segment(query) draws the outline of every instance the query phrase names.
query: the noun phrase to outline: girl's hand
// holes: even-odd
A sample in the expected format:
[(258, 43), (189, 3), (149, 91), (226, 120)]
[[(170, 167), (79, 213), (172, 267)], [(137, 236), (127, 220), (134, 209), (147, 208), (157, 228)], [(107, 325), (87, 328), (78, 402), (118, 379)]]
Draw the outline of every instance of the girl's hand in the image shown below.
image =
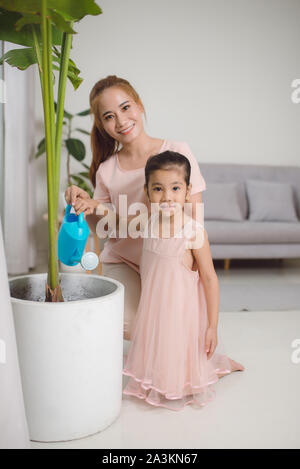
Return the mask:
[(74, 185), (70, 185), (65, 192), (65, 199), (67, 203), (67, 204), (72, 205), (75, 203), (78, 198), (85, 199), (90, 199), (90, 197), (88, 193), (79, 187)]
[(88, 215), (94, 214), (96, 209), (99, 204), (99, 201), (90, 198), (88, 199), (83, 199), (79, 197), (75, 201), (72, 205), (74, 209), (77, 216), (82, 212), (84, 213), (84, 218)]
[(205, 351), (207, 354), (207, 359), (210, 359), (214, 352), (216, 348), (217, 344), (217, 328), (212, 327), (208, 327), (206, 332), (205, 345)]

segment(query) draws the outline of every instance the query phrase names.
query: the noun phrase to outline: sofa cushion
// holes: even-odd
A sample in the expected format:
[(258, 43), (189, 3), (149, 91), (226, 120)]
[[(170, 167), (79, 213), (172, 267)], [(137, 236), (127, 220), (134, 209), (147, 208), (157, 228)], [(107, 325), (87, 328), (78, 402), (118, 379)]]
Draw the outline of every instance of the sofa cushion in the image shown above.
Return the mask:
[(249, 221), (274, 221), (295, 222), (299, 222), (296, 211), (292, 184), (249, 179), (246, 181), (246, 185), (249, 207)]
[(224, 183), (212, 183), (212, 182), (207, 185), (206, 191), (202, 193), (202, 197), (204, 205), (204, 219), (211, 220), (227, 220), (240, 221), (246, 218), (248, 209), (245, 187), (242, 182)]
[(281, 244), (300, 244), (300, 223), (278, 222), (254, 222), (247, 220), (241, 222), (223, 221), (207, 220), (204, 225), (207, 232), (209, 243), (218, 245), (227, 244), (233, 245), (254, 244), (272, 244), (276, 245)]

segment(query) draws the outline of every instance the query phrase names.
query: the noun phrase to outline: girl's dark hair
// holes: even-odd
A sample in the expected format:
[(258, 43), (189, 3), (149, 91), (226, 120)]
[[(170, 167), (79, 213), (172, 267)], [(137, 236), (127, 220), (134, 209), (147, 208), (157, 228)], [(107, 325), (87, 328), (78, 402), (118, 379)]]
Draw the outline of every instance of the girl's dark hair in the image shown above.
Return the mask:
[(177, 152), (168, 150), (161, 153), (151, 156), (147, 161), (145, 168), (145, 184), (147, 188), (151, 173), (157, 170), (164, 169), (169, 169), (175, 166), (179, 166), (184, 168), (184, 177), (187, 187), (190, 183), (191, 166), (187, 157)]
[(100, 164), (106, 160), (112, 155), (119, 150), (119, 142), (111, 137), (104, 129), (101, 120), (98, 103), (98, 99), (101, 93), (106, 89), (112, 87), (122, 88), (125, 91), (132, 97), (135, 102), (141, 106), (146, 117), (144, 106), (138, 94), (128, 81), (115, 75), (110, 75), (98, 81), (93, 87), (90, 93), (89, 99), (90, 101), (90, 113), (94, 115), (94, 122), (91, 133), (92, 161), (89, 172), (89, 177), (94, 187), (96, 186), (96, 173)]

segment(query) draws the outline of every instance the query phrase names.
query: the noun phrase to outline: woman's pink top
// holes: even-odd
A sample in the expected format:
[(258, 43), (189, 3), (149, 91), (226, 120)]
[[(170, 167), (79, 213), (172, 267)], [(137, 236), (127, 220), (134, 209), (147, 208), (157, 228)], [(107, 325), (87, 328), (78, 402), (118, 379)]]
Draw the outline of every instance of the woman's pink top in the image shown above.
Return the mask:
[[(145, 177), (145, 167), (131, 170), (124, 170), (120, 166), (117, 154), (116, 153), (100, 164), (96, 174), (96, 185), (93, 198), (98, 200), (103, 203), (112, 203), (119, 214), (119, 195), (127, 194), (127, 209), (132, 204), (138, 202), (148, 205), (147, 197), (144, 191)], [(140, 258), (142, 253), (143, 237), (135, 238), (128, 237), (126, 238), (108, 238), (100, 255), (100, 262), (104, 262), (118, 263), (122, 262), (126, 263), (139, 273)], [(182, 142), (170, 140), (165, 140), (158, 153), (168, 150), (174, 151), (182, 154), (189, 159), (191, 166), (191, 174), (190, 181), (192, 185), (191, 195), (202, 191), (206, 189), (206, 183), (200, 171), (198, 163), (191, 151), (190, 147), (186, 142)]]

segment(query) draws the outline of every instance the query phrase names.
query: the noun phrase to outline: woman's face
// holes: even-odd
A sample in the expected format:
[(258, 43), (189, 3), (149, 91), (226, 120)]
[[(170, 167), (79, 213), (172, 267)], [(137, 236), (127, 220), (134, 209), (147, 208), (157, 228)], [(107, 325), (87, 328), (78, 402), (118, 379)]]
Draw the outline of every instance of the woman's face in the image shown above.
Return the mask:
[(187, 188), (184, 176), (184, 168), (175, 168), (157, 170), (150, 174), (148, 185), (148, 195), (150, 202), (159, 204), (159, 211), (166, 216), (171, 217), (178, 211), (182, 211), (185, 202), (189, 199), (191, 184)]
[(100, 95), (98, 99), (99, 113), (104, 130), (113, 138), (123, 144), (129, 143), (137, 137), (143, 129), (143, 122), (142, 118), (143, 112), (142, 108), (137, 104), (129, 94), (121, 88), (116, 87), (112, 87), (104, 90)]

